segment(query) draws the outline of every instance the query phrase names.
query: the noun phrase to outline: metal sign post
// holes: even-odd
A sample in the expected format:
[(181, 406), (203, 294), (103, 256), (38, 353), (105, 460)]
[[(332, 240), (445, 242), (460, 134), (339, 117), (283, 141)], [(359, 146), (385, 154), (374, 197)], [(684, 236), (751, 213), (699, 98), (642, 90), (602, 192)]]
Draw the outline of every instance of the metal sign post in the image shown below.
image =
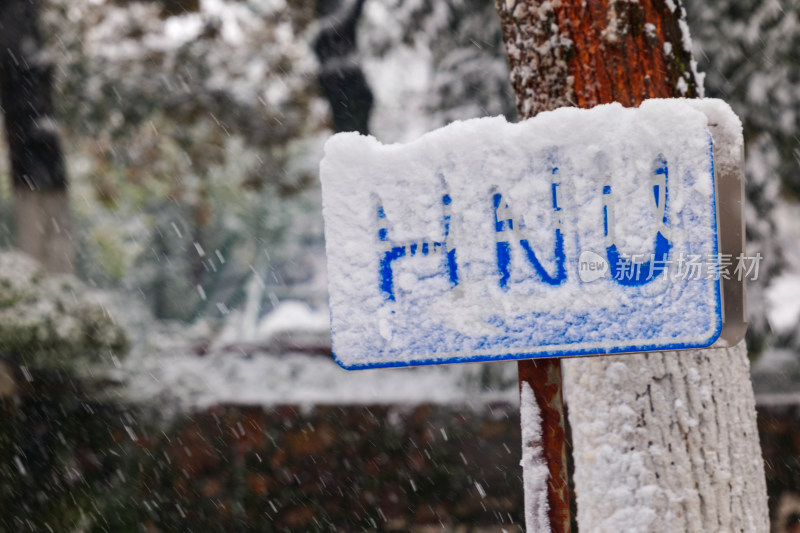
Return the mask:
[[(539, 442), (528, 442), (524, 441), (525, 429), (523, 427), (523, 457), (528, 453), (536, 453), (538, 450), (525, 450), (529, 447), (540, 447), (548, 468), (547, 513), (549, 524), (549, 530), (553, 533), (570, 533), (571, 529), (569, 482), (567, 466), (566, 429), (562, 387), (561, 365), (560, 358), (518, 361), (518, 371), (520, 387), (527, 385), (531, 388), (540, 414), (541, 423), (539, 430), (541, 437)], [(537, 514), (537, 509), (528, 509), (537, 502), (525, 500), (526, 515)], [(522, 412), (522, 421), (526, 417)]]

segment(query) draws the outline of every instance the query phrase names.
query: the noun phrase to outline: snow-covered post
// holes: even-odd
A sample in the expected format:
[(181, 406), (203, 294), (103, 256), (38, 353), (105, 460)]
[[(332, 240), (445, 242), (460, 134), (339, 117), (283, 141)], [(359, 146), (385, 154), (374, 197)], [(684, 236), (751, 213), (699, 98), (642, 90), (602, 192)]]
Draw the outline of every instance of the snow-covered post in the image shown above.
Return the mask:
[[(731, 348), (578, 359), (565, 364), (568, 397), (573, 431), (578, 522), (582, 530), (595, 532), (704, 531), (767, 532), (769, 528), (764, 473), (755, 421), (755, 405), (744, 342)], [(681, 0), (619, 0), (581, 1), (497, 0), (519, 113), (523, 118), (563, 106), (587, 107), (616, 101), (628, 106), (638, 106), (645, 98), (702, 97), (702, 77), (697, 73)], [(520, 381), (533, 362), (521, 362)], [(523, 457), (536, 457), (536, 452), (525, 449)], [(520, 384), (525, 405), (527, 385)]]
[(518, 363), (520, 394), (520, 409), (522, 444), (522, 460), (526, 530), (532, 533), (570, 533), (571, 527), (566, 450), (566, 442), (560, 359), (525, 360)]

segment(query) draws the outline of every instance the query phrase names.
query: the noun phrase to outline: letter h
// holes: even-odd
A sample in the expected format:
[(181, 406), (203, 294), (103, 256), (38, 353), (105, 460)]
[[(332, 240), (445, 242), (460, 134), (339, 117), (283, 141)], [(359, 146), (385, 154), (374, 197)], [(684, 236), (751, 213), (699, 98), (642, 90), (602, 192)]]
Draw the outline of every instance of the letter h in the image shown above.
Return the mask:
[(449, 245), (449, 239), (451, 220), (451, 197), (447, 193), (442, 197), (443, 215), (443, 229), (444, 237), (442, 241), (429, 241), (425, 239), (414, 240), (404, 243), (394, 243), (389, 237), (389, 226), (385, 211), (380, 200), (377, 207), (378, 231), (378, 239), (383, 245), (380, 263), (380, 287), (387, 300), (396, 301), (393, 279), (393, 263), (397, 260), (404, 257), (412, 257), (418, 254), (425, 256), (442, 254), (451, 287), (457, 286), (459, 282), (455, 248)]

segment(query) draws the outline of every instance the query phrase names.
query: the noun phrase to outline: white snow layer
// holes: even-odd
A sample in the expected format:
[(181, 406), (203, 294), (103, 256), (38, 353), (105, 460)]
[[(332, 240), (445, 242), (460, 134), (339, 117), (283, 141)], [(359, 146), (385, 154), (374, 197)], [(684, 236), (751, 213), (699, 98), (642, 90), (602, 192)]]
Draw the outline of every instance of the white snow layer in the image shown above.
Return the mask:
[(773, 331), (780, 333), (786, 333), (795, 330), (800, 320), (800, 275), (792, 273), (780, 276), (773, 281), (765, 293), (769, 304), (768, 319)]
[(523, 475), (526, 530), (530, 533), (550, 533), (548, 493), (549, 470), (544, 457), (541, 429), (542, 421), (539, 409), (531, 386), (526, 382), (522, 382), (520, 393), (520, 408), (522, 439), (522, 458), (520, 463), (523, 468)]
[[(786, 334), (796, 329), (800, 320), (800, 273), (794, 272), (787, 272), (772, 280), (770, 286), (766, 288), (766, 298), (769, 305), (767, 315), (772, 330), (779, 334)], [(777, 228), (784, 234), (787, 244), (800, 242), (800, 226), (796, 223), (800, 216), (800, 205), (782, 204), (775, 209), (774, 214)], [(796, 246), (786, 246), (782, 251), (788, 264), (796, 268), (800, 263), (800, 249)]]
[[(350, 368), (508, 358), (517, 354), (572, 354), (710, 345), (720, 331), (719, 283), (707, 278), (676, 280), (663, 275), (637, 286), (623, 286), (607, 275), (600, 279), (579, 279), (579, 258), (585, 251), (610, 260), (609, 244), (642, 265), (654, 250), (654, 236), (662, 234), (669, 240), (670, 260), (683, 253), (705, 259), (717, 253), (716, 222), (707, 115), (688, 100), (649, 100), (636, 110), (613, 104), (586, 110), (564, 108), (511, 125), (501, 117), (456, 122), (404, 145), (383, 145), (373, 138), (350, 133), (336, 135), (327, 142), (321, 168), (333, 344), (338, 363)], [(504, 278), (500, 255), (501, 240), (507, 242), (510, 257)], [(660, 201), (653, 198), (660, 167), (665, 181)], [(707, 105), (732, 115), (726, 104)], [(540, 263), (537, 271), (530, 251)], [(606, 208), (610, 231), (605, 231)]]
[(314, 310), (301, 301), (287, 300), (279, 303), (273, 311), (264, 316), (254, 319), (245, 311), (235, 311), (231, 313), (222, 331), (213, 342), (212, 349), (223, 349), (235, 345), (247, 345), (268, 348), (280, 348), (294, 344), (298, 347), (309, 346), (325, 347), (330, 343), (329, 324), (329, 314), (327, 310)]
[[(516, 364), (500, 363), (492, 365), (475, 364), (428, 368), (416, 368), (346, 372), (327, 356), (292, 353), (277, 354), (261, 351), (245, 354), (216, 352), (203, 356), (185, 350), (165, 352), (159, 357), (130, 357), (119, 372), (126, 385), (121, 394), (130, 401), (170, 400), (163, 405), (173, 405), (177, 408), (201, 408), (222, 404), (258, 405), (267, 406), (284, 404), (309, 406), (316, 405), (381, 404), (416, 405), (425, 403), (466, 405), (478, 408), (494, 402), (512, 403), (516, 401)], [(497, 383), (496, 388), (486, 387), (486, 381)]]
[(263, 318), (252, 338), (236, 338), (229, 326), (205, 349), (213, 335), (207, 324), (199, 323), (190, 330), (159, 325), (138, 317), (146, 316), (143, 309), (126, 301), (129, 309), (127, 325), (138, 334), (132, 352), (123, 360), (109, 361), (110, 377), (122, 384), (119, 394), (126, 400), (148, 402), (158, 399), (165, 408), (192, 409), (224, 404), (273, 406), (283, 404), (309, 406), (314, 405), (381, 404), (414, 405), (426, 403), (466, 405), (480, 408), (492, 402), (515, 403), (518, 397), (516, 363), (469, 364), (431, 368), (412, 368), (389, 371), (374, 370), (355, 373), (342, 370), (328, 355), (301, 353), (291, 346), (325, 348), (314, 343), (326, 336), (329, 341), (328, 312), (313, 311), (301, 302), (284, 301)]

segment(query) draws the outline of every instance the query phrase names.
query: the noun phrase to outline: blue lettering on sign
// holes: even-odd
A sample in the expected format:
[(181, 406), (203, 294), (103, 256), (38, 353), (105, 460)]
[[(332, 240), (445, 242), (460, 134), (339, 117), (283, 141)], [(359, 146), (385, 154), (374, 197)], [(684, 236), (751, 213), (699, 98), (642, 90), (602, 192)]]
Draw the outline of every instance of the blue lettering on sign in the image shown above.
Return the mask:
[(378, 240), (386, 245), (380, 263), (380, 271), (381, 289), (387, 300), (395, 301), (393, 267), (393, 262), (402, 257), (414, 257), (418, 251), (424, 256), (443, 254), (446, 269), (451, 286), (456, 287), (459, 282), (455, 248), (448, 247), (448, 239), (450, 232), (451, 219), (450, 206), (453, 199), (447, 194), (442, 196), (443, 215), (443, 228), (444, 238), (442, 242), (435, 241), (431, 243), (424, 239), (417, 240), (402, 244), (393, 243), (389, 237), (388, 221), (383, 205), (379, 203), (377, 208), (378, 230)]
[[(653, 212), (658, 230), (655, 238), (654, 251), (649, 261), (637, 262), (622, 256), (615, 241), (614, 226), (614, 198), (610, 184), (603, 187), (603, 229), (606, 240), (606, 253), (612, 279), (624, 286), (641, 286), (654, 280), (666, 269), (669, 252), (672, 246), (667, 236), (668, 166), (663, 156), (659, 155), (654, 162), (651, 180), (654, 197)], [(556, 268), (554, 275), (549, 273), (538, 258), (529, 241), (520, 231), (525, 228), (523, 219), (515, 215), (501, 193), (495, 192), (492, 196), (496, 237), (496, 257), (499, 275), (499, 286), (506, 291), (511, 274), (511, 241), (519, 242), (527, 260), (543, 283), (555, 286), (563, 284), (567, 280), (566, 260), (558, 191), (560, 184), (556, 179), (559, 169), (553, 166), (552, 173), (551, 193), (555, 238), (553, 255)], [(380, 261), (380, 287), (387, 300), (395, 302), (393, 263), (400, 258), (413, 257), (418, 254), (425, 256), (442, 254), (444, 266), (452, 288), (459, 284), (459, 279), (455, 248), (448, 245), (448, 238), (450, 234), (452, 198), (446, 193), (442, 198), (442, 222), (444, 238), (440, 241), (429, 242), (423, 239), (402, 243), (395, 243), (390, 238), (387, 217), (383, 206), (379, 201), (377, 206), (378, 238), (384, 245)]]
[[(502, 194), (494, 193), (493, 199), (496, 239), (496, 249), (498, 269), (500, 274), (499, 284), (502, 289), (507, 290), (510, 273), (511, 252), (510, 235), (514, 235), (517, 230), (524, 229), (522, 219), (514, 217), (508, 203), (503, 200)], [(553, 181), (551, 185), (552, 202), (554, 213), (554, 220), (556, 224), (554, 255), (556, 266), (556, 273), (550, 276), (536, 256), (528, 240), (517, 234), (514, 240), (518, 239), (527, 259), (538, 275), (545, 283), (556, 286), (562, 284), (567, 278), (565, 263), (564, 240), (561, 228), (561, 220), (557, 217), (562, 208), (558, 205), (558, 182)], [(558, 167), (552, 169), (553, 177), (557, 175)], [(517, 219), (517, 228), (513, 227)]]
[(603, 186), (603, 225), (607, 246), (606, 251), (612, 278), (624, 286), (641, 286), (654, 280), (665, 270), (671, 244), (665, 235), (667, 231), (666, 224), (668, 219), (666, 210), (668, 194), (668, 169), (667, 164), (663, 156), (658, 156), (653, 164), (654, 169), (651, 178), (653, 188), (655, 207), (653, 212), (657, 224), (658, 230), (655, 240), (655, 250), (650, 260), (645, 262), (636, 262), (622, 257), (615, 242), (614, 229), (614, 207), (611, 185)]

